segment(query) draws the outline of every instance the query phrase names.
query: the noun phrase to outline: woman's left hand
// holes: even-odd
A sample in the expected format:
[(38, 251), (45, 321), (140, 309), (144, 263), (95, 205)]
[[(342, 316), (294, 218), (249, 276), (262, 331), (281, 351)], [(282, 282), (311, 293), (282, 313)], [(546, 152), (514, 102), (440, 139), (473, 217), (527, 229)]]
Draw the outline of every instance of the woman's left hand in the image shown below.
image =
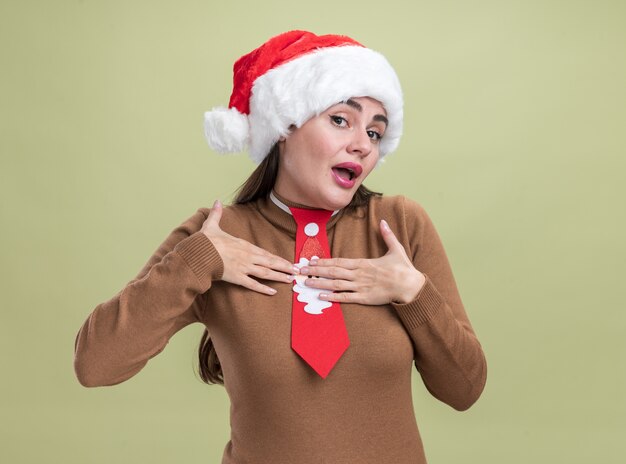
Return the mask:
[(414, 300), (426, 281), (425, 275), (416, 269), (408, 257), (402, 245), (397, 239), (386, 222), (383, 219), (380, 223), (380, 230), (383, 238), (388, 248), (388, 252), (383, 257), (372, 259), (357, 259), (339, 258), (312, 260), (307, 267), (301, 269), (299, 274), (321, 277), (326, 279), (309, 278), (304, 282), (308, 287), (331, 290), (331, 292), (320, 294), (319, 299), (327, 301), (334, 301), (342, 303), (355, 303), (373, 305), (380, 305), (392, 302), (399, 303), (408, 303)]

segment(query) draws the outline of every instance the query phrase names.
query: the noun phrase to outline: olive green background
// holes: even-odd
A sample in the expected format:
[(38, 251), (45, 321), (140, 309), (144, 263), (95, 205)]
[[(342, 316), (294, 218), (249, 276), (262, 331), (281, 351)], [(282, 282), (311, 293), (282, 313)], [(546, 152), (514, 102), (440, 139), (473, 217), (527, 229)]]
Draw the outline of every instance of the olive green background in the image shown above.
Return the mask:
[(78, 384), (72, 366), (75, 334), (92, 309), (124, 287), (168, 233), (200, 206), (210, 206), (217, 197), (226, 201), (255, 166), (245, 155), (220, 157), (207, 148), (202, 131), (202, 112), (229, 101), (234, 60), (277, 33), (296, 28), (347, 34), (386, 55), (399, 74), (406, 95), (405, 134), (398, 151), (368, 179), (367, 186), (392, 194), (402, 193), (420, 202), (432, 216), (446, 247), (464, 303), (485, 350), (489, 365), (488, 384), (479, 402), (462, 414), (430, 397), (414, 371), (414, 407), (430, 463), (622, 463), (626, 457), (626, 318), (624, 314), (626, 119), (626, 4), (621, 1), (466, 1), (301, 2), (123, 1), (2, 1), (0, 9), (1, 284), (0, 341), (0, 461), (4, 463), (218, 463), (229, 436), (229, 401), (222, 387), (203, 385), (195, 374), (196, 348), (203, 329), (198, 323), (183, 330), (136, 376), (118, 386), (88, 389)]

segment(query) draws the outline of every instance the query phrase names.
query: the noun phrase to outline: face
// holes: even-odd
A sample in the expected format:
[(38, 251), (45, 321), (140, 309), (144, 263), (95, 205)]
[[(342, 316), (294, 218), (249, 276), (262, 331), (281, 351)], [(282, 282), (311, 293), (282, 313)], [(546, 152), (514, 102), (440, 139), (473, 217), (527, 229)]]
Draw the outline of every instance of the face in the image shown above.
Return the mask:
[(369, 97), (357, 97), (332, 106), (318, 116), (313, 117), (299, 128), (295, 128), (290, 134), (279, 142), (279, 165), (277, 178), (274, 188), (279, 195), (291, 201), (312, 207), (330, 210), (341, 209), (349, 204), (357, 189), (375, 166), (379, 158), (379, 145), (387, 125), (386, 113), (381, 103)]

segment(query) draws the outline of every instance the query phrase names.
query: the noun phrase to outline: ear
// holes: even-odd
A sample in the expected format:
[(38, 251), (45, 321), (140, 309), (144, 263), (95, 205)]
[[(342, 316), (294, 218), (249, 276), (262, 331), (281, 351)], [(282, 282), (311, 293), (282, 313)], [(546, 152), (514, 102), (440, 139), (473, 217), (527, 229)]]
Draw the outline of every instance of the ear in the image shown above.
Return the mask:
[(282, 158), (285, 147), (286, 138), (285, 136), (281, 136), (278, 141), (277, 143), (279, 159)]
[(280, 136), (278, 141), (280, 142), (284, 142), (289, 134), (290, 134), (297, 128), (295, 124), (291, 124), (288, 128), (289, 133), (287, 134), (288, 135)]

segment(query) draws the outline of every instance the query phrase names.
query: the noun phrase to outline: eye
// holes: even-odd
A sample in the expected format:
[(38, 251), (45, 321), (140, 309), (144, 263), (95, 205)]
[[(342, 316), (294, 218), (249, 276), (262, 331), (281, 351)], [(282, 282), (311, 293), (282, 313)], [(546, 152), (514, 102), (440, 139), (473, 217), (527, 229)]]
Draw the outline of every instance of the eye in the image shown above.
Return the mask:
[(330, 115), (330, 118), (333, 124), (338, 126), (341, 127), (346, 127), (347, 123), (347, 121), (344, 117), (335, 115)]
[(367, 133), (369, 137), (373, 140), (377, 142), (381, 140), (382, 136), (383, 135), (374, 130), (368, 130)]

